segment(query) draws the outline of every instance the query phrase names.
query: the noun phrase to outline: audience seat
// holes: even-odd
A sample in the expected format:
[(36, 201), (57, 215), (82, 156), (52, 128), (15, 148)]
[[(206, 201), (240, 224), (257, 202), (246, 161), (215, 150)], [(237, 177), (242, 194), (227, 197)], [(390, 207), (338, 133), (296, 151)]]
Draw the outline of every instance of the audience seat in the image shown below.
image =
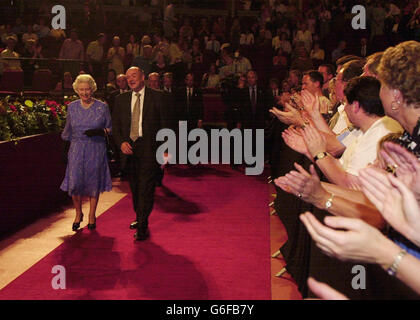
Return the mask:
[(22, 70), (7, 70), (3, 72), (3, 73), (0, 84), (0, 95), (19, 95), (23, 91), (24, 83), (24, 74)]
[(218, 124), (224, 123), (225, 119), (225, 115), (227, 107), (224, 103), (220, 93), (209, 90), (205, 92), (207, 93), (203, 93), (203, 106), (204, 108), (203, 121), (207, 123), (220, 123)]
[(32, 90), (26, 91), (23, 93), (26, 95), (32, 95), (30, 96), (39, 95), (48, 95), (49, 93), (53, 88), (53, 77), (52, 72), (48, 69), (42, 69), (40, 70), (36, 70), (33, 77), (32, 88)]

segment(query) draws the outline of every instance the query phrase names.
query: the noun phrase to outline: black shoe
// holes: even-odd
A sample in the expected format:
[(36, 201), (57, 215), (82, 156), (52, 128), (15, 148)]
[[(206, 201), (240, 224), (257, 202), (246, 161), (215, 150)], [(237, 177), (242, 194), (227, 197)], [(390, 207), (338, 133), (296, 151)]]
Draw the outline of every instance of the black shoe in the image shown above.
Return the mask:
[(81, 218), (79, 222), (77, 222), (73, 223), (72, 227), (72, 231), (76, 231), (80, 228), (80, 224), (83, 220), (83, 212), (81, 215)]
[(137, 229), (138, 223), (137, 221), (133, 221), (130, 225), (130, 229)]
[(139, 229), (138, 230), (134, 235), (134, 239), (137, 241), (142, 241), (146, 240), (149, 236), (149, 232), (148, 228), (145, 229), (143, 228)]
[(96, 228), (96, 220), (95, 218), (95, 222), (92, 224), (89, 223), (88, 225), (88, 229), (91, 230), (97, 229)]

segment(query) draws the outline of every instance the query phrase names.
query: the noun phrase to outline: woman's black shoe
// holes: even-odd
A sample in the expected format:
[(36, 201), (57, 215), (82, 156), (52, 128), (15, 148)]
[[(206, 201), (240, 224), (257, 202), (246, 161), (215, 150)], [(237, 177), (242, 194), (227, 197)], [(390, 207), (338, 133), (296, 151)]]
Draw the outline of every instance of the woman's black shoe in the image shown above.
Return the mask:
[(77, 222), (73, 223), (72, 227), (72, 231), (76, 231), (80, 228), (80, 224), (83, 220), (83, 212), (81, 215), (81, 218), (79, 222)]
[(96, 220), (95, 218), (95, 222), (91, 224), (89, 222), (88, 227), (89, 230), (93, 230), (96, 229)]

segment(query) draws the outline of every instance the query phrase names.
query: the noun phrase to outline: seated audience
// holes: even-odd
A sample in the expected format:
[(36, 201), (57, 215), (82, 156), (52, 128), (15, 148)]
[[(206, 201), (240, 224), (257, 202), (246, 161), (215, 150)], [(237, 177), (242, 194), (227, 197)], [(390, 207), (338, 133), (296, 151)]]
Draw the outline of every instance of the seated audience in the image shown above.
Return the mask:
[(114, 36), (114, 37), (112, 41), (112, 47), (109, 48), (107, 55), (107, 59), (109, 62), (108, 69), (112, 69), (117, 73), (115, 74), (120, 74), (125, 72), (124, 64), (125, 54), (125, 49), (121, 46), (120, 45), (120, 40), (119, 36)]
[(54, 91), (59, 92), (70, 93), (68, 92), (74, 93), (73, 86), (73, 80), (72, 76), (70, 72), (66, 72), (63, 74), (63, 78), (57, 84), (54, 90)]
[[(18, 58), (21, 56), (16, 52), (14, 51), (16, 44), (16, 39), (12, 36), (8, 36), (6, 39), (7, 45), (5, 49), (0, 53), (0, 58)], [(17, 70), (21, 70), (21, 64), (19, 60), (11, 60), (1, 59), (0, 68), (0, 76), (4, 71)]]
[(220, 84), (220, 80), (219, 76), (216, 72), (216, 66), (213, 62), (210, 67), (208, 73), (203, 74), (202, 83), (201, 87), (205, 88), (210, 89), (208, 88), (214, 89), (218, 88)]

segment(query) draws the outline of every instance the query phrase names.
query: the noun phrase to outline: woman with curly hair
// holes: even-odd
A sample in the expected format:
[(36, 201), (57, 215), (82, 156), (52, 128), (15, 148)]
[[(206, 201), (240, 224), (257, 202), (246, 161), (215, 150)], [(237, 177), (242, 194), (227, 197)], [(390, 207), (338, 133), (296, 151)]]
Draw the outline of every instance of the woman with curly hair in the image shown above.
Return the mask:
[(420, 62), (420, 43), (416, 41), (407, 41), (396, 46), (388, 48), (384, 53), (381, 59), (378, 69), (378, 77), (381, 82), (380, 96), (384, 107), (386, 115), (393, 118), (401, 124), (405, 131), (401, 139), (403, 145), (414, 153), (420, 158)]
[(72, 227), (73, 231), (77, 231), (83, 218), (82, 207), (82, 196), (89, 196), (90, 208), (88, 229), (95, 229), (96, 225), (96, 219), (95, 214), (100, 192), (112, 190), (112, 184), (106, 151), (105, 135), (111, 132), (111, 118), (108, 106), (104, 103), (93, 98), (93, 94), (97, 88), (95, 81), (90, 75), (83, 74), (78, 76), (74, 82), (73, 87), (80, 99), (69, 104), (65, 128), (62, 134), (62, 139), (70, 142), (70, 148), (68, 154), (68, 162), (65, 177), (61, 185), (61, 189), (67, 192), (72, 198), (76, 211), (76, 216)]

